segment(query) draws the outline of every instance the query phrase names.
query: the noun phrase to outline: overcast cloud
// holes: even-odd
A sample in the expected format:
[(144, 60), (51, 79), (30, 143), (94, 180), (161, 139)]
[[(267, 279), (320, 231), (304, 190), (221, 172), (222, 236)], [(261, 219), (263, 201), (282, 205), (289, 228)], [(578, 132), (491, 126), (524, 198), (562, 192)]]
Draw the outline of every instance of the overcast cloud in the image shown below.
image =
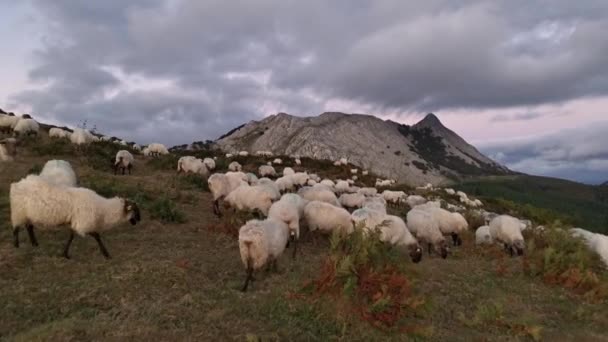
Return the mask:
[[(281, 111), (299, 115), (315, 115), (327, 110), (365, 112), (409, 122), (432, 110), (442, 119), (485, 113), (482, 121), (492, 128), (510, 122), (525, 122), (550, 130), (552, 120), (571, 120), (573, 129), (589, 123), (576, 121), (576, 112), (564, 116), (538, 109), (545, 106), (608, 96), (608, 38), (608, 0), (497, 1), (431, 0), (422, 2), (391, 0), (366, 1), (226, 0), (183, 1), (179, 0), (104, 1), (34, 0), (18, 5), (7, 5), (8, 16), (19, 12), (30, 30), (36, 27), (23, 68), (27, 84), (4, 94), (9, 108), (27, 108), (38, 117), (74, 126), (85, 120), (103, 132), (143, 143), (160, 141), (170, 145), (215, 138), (239, 124)], [(487, 149), (495, 156), (503, 152), (503, 162), (522, 171), (554, 175), (597, 182), (608, 169), (606, 155), (598, 152), (581, 158), (576, 150), (563, 148), (571, 135), (581, 131), (559, 133), (515, 148), (509, 142)], [(566, 164), (579, 157), (577, 167), (594, 176), (577, 177)], [(465, 123), (451, 126), (456, 132), (467, 131)], [(503, 113), (510, 108), (525, 108), (516, 113)], [(593, 147), (607, 152), (606, 144)], [(475, 133), (464, 138), (479, 138)]]

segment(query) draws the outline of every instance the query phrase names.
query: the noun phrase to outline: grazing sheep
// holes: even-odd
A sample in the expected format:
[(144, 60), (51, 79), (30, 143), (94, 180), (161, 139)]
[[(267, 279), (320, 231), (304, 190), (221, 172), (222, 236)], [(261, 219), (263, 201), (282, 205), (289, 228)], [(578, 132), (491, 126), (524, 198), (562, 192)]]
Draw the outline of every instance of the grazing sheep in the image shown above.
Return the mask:
[(260, 177), (274, 177), (276, 176), (276, 172), (274, 168), (274, 167), (266, 165), (261, 165), (258, 170)]
[(62, 160), (48, 160), (45, 164), (39, 176), (41, 178), (50, 184), (58, 186), (75, 187), (77, 186), (77, 178), (75, 173), (70, 163), (66, 161)]
[(11, 184), (10, 195), (11, 220), (15, 247), (19, 248), (19, 231), (21, 227), (26, 227), (32, 246), (38, 245), (34, 232), (34, 226), (43, 229), (65, 225), (70, 225), (71, 233), (68, 241), (64, 249), (63, 256), (69, 259), (69, 249), (75, 234), (82, 236), (89, 235), (95, 238), (104, 257), (111, 258), (102, 242), (99, 233), (123, 223), (129, 222), (133, 225), (140, 221), (140, 212), (136, 203), (119, 197), (108, 199), (100, 196), (91, 190), (83, 188), (67, 187), (50, 184), (39, 176), (31, 175), (18, 182)]
[[(243, 179), (238, 173), (226, 174), (219, 173), (215, 173), (208, 178), (208, 185), (213, 197), (213, 211), (216, 215), (221, 217), (221, 213), (219, 207), (219, 201), (223, 199), (231, 192), (238, 187), (243, 184), (248, 184)], [(245, 174), (245, 179), (247, 178)]]
[(297, 241), (300, 235), (300, 229), (299, 222), (304, 214), (304, 208), (308, 202), (308, 201), (295, 194), (284, 194), (280, 200), (272, 204), (268, 214), (268, 218), (279, 220), (287, 224), (294, 243), (293, 258), (295, 258), (297, 251)]
[(253, 272), (262, 268), (263, 266), (273, 264), (276, 270), (276, 264), (277, 260), (283, 252), (289, 239), (289, 228), (284, 222), (271, 218), (262, 221), (256, 220), (251, 220), (239, 229), (239, 249), (242, 261), (246, 269), (246, 278), (245, 283), (242, 289), (243, 293), (247, 290), (249, 282), (253, 279)]
[(362, 208), (367, 209), (374, 210), (382, 213), (385, 214), (387, 213), (386, 206), (386, 205), (381, 203), (377, 201), (365, 201)]
[(122, 150), (118, 151), (115, 158), (114, 169), (115, 176), (120, 168), (122, 171), (122, 175), (126, 174), (125, 173), (125, 170), (128, 170), (129, 175), (131, 174), (131, 170), (133, 165), (134, 159), (133, 155), (128, 151), (126, 150)]
[(390, 180), (385, 180), (377, 179), (376, 178), (375, 187), (386, 187), (391, 185), (392, 184)]
[(520, 222), (518, 219), (508, 215), (502, 215), (493, 219), (489, 224), (491, 236), (493, 240), (503, 243), (505, 248), (510, 254), (512, 256), (514, 256), (514, 250), (516, 250), (518, 256), (524, 255), (525, 242), (520, 229)]
[(454, 195), (456, 194), (455, 190), (450, 188), (447, 188), (443, 190), (449, 195)]
[(272, 195), (268, 190), (268, 188), (262, 185), (251, 186), (244, 182), (241, 185), (232, 191), (225, 197), (225, 201), (233, 207), (241, 211), (243, 210), (250, 211), (259, 211), (266, 217), (272, 204)]
[(69, 138), (71, 133), (67, 131), (60, 128), (54, 127), (49, 129), (49, 137), (54, 138)]
[(287, 176), (295, 174), (295, 171), (290, 167), (285, 167), (282, 172), (283, 177), (284, 176)]
[(360, 208), (362, 207), (365, 200), (365, 196), (361, 194), (350, 194), (344, 193), (346, 194), (343, 194), (339, 197), (339, 201), (342, 206), (348, 208)]
[(247, 179), (247, 183), (250, 185), (257, 185), (259, 181), (258, 177), (255, 174), (251, 173), (247, 173), (246, 175)]
[(148, 147), (144, 147), (142, 150), (142, 154), (145, 156), (150, 156), (150, 152)]
[(335, 185), (334, 188), (337, 194), (338, 193), (342, 193), (347, 192), (350, 186), (350, 184), (346, 181), (342, 180), (338, 180)]
[(362, 187), (358, 192), (363, 195), (367, 197), (369, 197), (377, 195), (378, 192), (376, 188), (370, 187)]
[(293, 180), (292, 175), (288, 175), (278, 178), (275, 182), (275, 183), (281, 192), (290, 192), (294, 190), (294, 184)]
[(476, 243), (477, 245), (486, 244), (492, 244), (493, 242), (492, 236), (490, 232), (490, 227), (486, 225), (487, 226), (482, 226), (477, 229), (475, 233), (476, 239)]
[(215, 169), (216, 165), (215, 160), (211, 158), (205, 158), (204, 157), (203, 162), (206, 166), (209, 171), (211, 171)]
[(274, 164), (282, 165), (280, 164), (282, 164), (282, 160), (280, 158), (275, 158), (277, 159), (273, 159), (275, 160), (271, 162)]
[(324, 233), (330, 233), (335, 229), (348, 234), (352, 233), (353, 227), (350, 213), (346, 210), (321, 201), (310, 201), (304, 208), (304, 217), (308, 225), (310, 231), (319, 230)]
[(206, 165), (202, 160), (193, 156), (183, 156), (178, 160), (177, 167), (177, 172), (178, 174), (182, 172), (187, 173), (191, 173), (203, 175), (205, 177), (209, 176), (209, 172)]
[(298, 194), (305, 199), (311, 201), (318, 201), (327, 203), (333, 205), (337, 207), (341, 207), (341, 206), (335, 194), (331, 191), (330, 191), (323, 187), (318, 187), (303, 187), (298, 190)]
[(438, 223), (431, 214), (423, 210), (417, 209), (411, 209), (407, 215), (407, 226), (411, 233), (415, 234), (418, 240), (427, 244), (429, 256), (431, 253), (432, 248), (445, 259), (448, 254), (448, 248), (444, 237), (439, 228), (439, 224)]
[(597, 233), (593, 233), (580, 228), (574, 228), (570, 230), (574, 237), (575, 236), (582, 238), (588, 247), (599, 255), (604, 263), (608, 266), (608, 236)]
[(279, 189), (275, 182), (268, 178), (260, 178), (257, 183), (256, 185), (263, 186), (270, 195), (271, 196), (271, 200), (274, 201), (278, 200), (281, 198), (281, 194)]
[(440, 230), (445, 235), (451, 235), (453, 241), (453, 245), (456, 246), (462, 245), (462, 240), (460, 235), (468, 229), (468, 223), (460, 213), (452, 213), (442, 208), (428, 205), (423, 206), (417, 206), (416, 209), (424, 210), (425, 211), (432, 215), (437, 222)]
[(406, 202), (411, 208), (414, 208), (415, 206), (423, 204), (427, 202), (427, 201), (424, 197), (417, 195), (411, 195), (407, 197)]
[(291, 175), (294, 185), (297, 187), (305, 186), (309, 178), (308, 174), (305, 172), (298, 172)]
[(75, 128), (70, 136), (70, 141), (74, 144), (79, 145), (88, 144), (95, 141), (95, 138), (93, 134), (88, 131), (89, 130), (79, 128)]
[[(355, 181), (354, 179), (348, 179), (346, 180), (349, 185), (349, 189), (351, 185), (354, 185)], [(355, 176), (354, 176), (355, 178), (357, 177)]]
[(351, 215), (351, 219), (355, 227), (360, 227), (367, 231), (374, 230), (381, 225), (387, 213), (369, 208), (362, 208), (354, 211)]
[(39, 124), (34, 120), (33, 119), (21, 118), (21, 119), (17, 121), (17, 123), (13, 129), (14, 133), (17, 135), (28, 135), (32, 134), (33, 135), (37, 135), (39, 130)]
[(246, 151), (241, 151), (237, 154), (240, 156), (246, 157), (250, 154)]
[(392, 204), (396, 206), (406, 201), (406, 193), (402, 191), (397, 191), (385, 190), (382, 192), (382, 196), (386, 201), (387, 203)]
[(230, 163), (228, 167), (229, 170), (234, 172), (238, 172), (242, 171), (242, 166), (238, 162), (234, 161)]
[(319, 182), (319, 183), (327, 186), (332, 189), (335, 187), (335, 183), (331, 180), (327, 179), (323, 179), (323, 180)]
[(422, 256), (422, 249), (417, 240), (408, 229), (404, 221), (400, 217), (392, 215), (386, 215), (378, 228), (380, 229), (380, 240), (398, 246), (404, 246), (408, 249), (411, 260), (415, 263), (421, 262)]
[(169, 154), (169, 152), (165, 146), (165, 145), (158, 143), (152, 143), (148, 145), (149, 156), (154, 156), (165, 155)]
[(13, 138), (6, 138), (8, 139), (1, 140), (0, 143), (0, 162), (8, 162), (13, 161), (17, 153), (16, 148), (17, 141)]

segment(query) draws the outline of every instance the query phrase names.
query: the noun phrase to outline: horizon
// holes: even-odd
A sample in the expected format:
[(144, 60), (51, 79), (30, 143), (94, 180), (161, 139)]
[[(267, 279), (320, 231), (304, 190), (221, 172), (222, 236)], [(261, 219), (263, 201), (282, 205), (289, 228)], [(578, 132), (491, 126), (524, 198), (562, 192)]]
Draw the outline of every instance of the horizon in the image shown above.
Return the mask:
[(31, 1), (4, 4), (0, 36), (11, 51), (0, 56), (0, 64), (5, 67), (4, 83), (0, 86), (0, 109), (31, 114), (41, 122), (75, 127), (85, 121), (101, 133), (143, 143), (158, 141), (171, 146), (215, 139), (236, 126), (280, 112), (298, 116), (315, 116), (324, 112), (360, 113), (412, 126), (432, 111), (444, 125), (491, 158), (515, 171), (594, 184), (608, 182), (608, 86), (605, 56), (608, 51), (608, 40), (601, 35), (608, 27), (608, 3), (600, 1), (578, 3), (562, 0), (553, 2), (550, 9), (534, 3), (476, 1), (461, 3), (439, 0), (417, 5), (387, 0), (369, 4), (340, 1), (333, 3), (316, 2), (288, 4), (272, 0), (239, 4), (216, 1), (191, 2), (167, 0), (91, 3)]

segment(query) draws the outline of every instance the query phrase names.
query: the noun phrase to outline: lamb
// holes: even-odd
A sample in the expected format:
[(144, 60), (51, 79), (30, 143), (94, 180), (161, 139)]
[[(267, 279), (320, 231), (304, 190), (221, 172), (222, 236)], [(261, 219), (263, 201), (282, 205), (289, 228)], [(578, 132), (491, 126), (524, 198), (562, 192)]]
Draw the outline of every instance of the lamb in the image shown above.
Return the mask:
[(246, 269), (246, 278), (245, 283), (242, 289), (243, 293), (247, 290), (249, 283), (253, 278), (253, 272), (260, 269), (265, 265), (274, 265), (275, 269), (277, 260), (283, 252), (289, 239), (289, 230), (287, 225), (283, 222), (272, 218), (269, 218), (263, 221), (255, 220), (251, 220), (239, 229), (239, 249), (242, 261)]
[(439, 224), (430, 213), (419, 209), (411, 209), (407, 215), (407, 226), (411, 233), (416, 235), (418, 240), (427, 244), (429, 256), (431, 253), (432, 248), (445, 259), (448, 254), (448, 248), (444, 237), (439, 228)]
[(518, 219), (508, 215), (502, 215), (493, 219), (489, 224), (491, 236), (493, 240), (503, 243), (505, 248), (510, 254), (512, 256), (514, 256), (514, 250), (516, 250), (518, 256), (524, 255), (525, 242), (520, 229), (520, 222)]
[(304, 206), (304, 217), (311, 232), (312, 231), (319, 230), (324, 233), (330, 233), (334, 230), (349, 234), (353, 232), (353, 227), (350, 213), (344, 209), (332, 205), (324, 202), (313, 200)]
[(407, 197), (406, 202), (411, 208), (413, 208), (418, 205), (426, 203), (427, 201), (424, 197), (417, 195), (411, 195)]
[(327, 203), (333, 205), (337, 207), (341, 207), (341, 206), (336, 196), (333, 192), (321, 187), (302, 187), (298, 192), (298, 194), (305, 199), (311, 201), (318, 201)]
[(276, 176), (276, 172), (274, 168), (274, 167), (266, 165), (261, 165), (258, 170), (260, 177), (274, 177)]
[(351, 208), (361, 208), (363, 205), (364, 200), (365, 202), (365, 196), (361, 194), (347, 194), (345, 193), (340, 196), (339, 200), (340, 204), (344, 207)]
[(404, 221), (400, 217), (392, 215), (386, 215), (379, 227), (380, 231), (380, 240), (396, 246), (404, 246), (408, 249), (411, 260), (415, 263), (421, 262), (422, 256), (422, 250), (417, 240), (408, 229)]
[(8, 139), (1, 140), (0, 143), (0, 162), (8, 162), (13, 161), (17, 153), (16, 150), (16, 146), (17, 142), (16, 139), (12, 138), (6, 138)]
[(169, 152), (165, 146), (165, 145), (158, 143), (152, 143), (148, 145), (149, 155), (154, 156), (165, 155), (169, 154)]
[(475, 234), (476, 238), (476, 243), (477, 245), (488, 244), (492, 244), (493, 242), (492, 236), (490, 232), (490, 227), (486, 225), (482, 226), (477, 229)]
[(363, 187), (357, 192), (367, 197), (369, 197), (377, 195), (377, 189), (372, 187)]
[(10, 193), (11, 220), (15, 247), (19, 248), (19, 232), (21, 227), (26, 227), (32, 246), (38, 246), (34, 231), (34, 227), (45, 229), (62, 225), (70, 225), (71, 233), (62, 255), (69, 259), (69, 249), (76, 232), (80, 236), (91, 235), (97, 242), (101, 252), (107, 259), (111, 257), (102, 242), (99, 233), (110, 229), (120, 224), (128, 222), (135, 226), (141, 219), (139, 209), (136, 203), (129, 200), (117, 197), (109, 199), (100, 196), (90, 189), (52, 185), (39, 176), (30, 175), (20, 181), (11, 184)]
[(60, 128), (54, 127), (49, 129), (49, 137), (54, 138), (69, 138), (71, 134), (71, 133), (67, 131)]
[(386, 202), (394, 205), (397, 206), (402, 203), (406, 202), (406, 196), (405, 192), (401, 191), (397, 191), (385, 190), (382, 192), (382, 196)]
[(58, 186), (73, 187), (77, 187), (77, 178), (75, 173), (70, 163), (66, 161), (62, 160), (48, 160), (45, 164), (39, 176), (39, 177), (47, 182), (47, 183)]
[(88, 144), (95, 141), (95, 137), (88, 130), (79, 128), (75, 128), (70, 136), (70, 141), (74, 144), (79, 145)]
[[(215, 173), (208, 178), (208, 185), (213, 197), (213, 211), (215, 215), (221, 217), (221, 213), (219, 207), (219, 201), (227, 196), (231, 192), (238, 187), (243, 184), (248, 184), (243, 179), (238, 173), (225, 174), (219, 173)], [(246, 175), (243, 174), (246, 180)]]
[(282, 160), (279, 158), (277, 158), (271, 163), (280, 165), (282, 164)]
[(427, 212), (432, 215), (437, 222), (440, 230), (445, 235), (452, 235), (453, 245), (456, 246), (462, 245), (462, 240), (459, 235), (468, 230), (468, 223), (460, 213), (452, 213), (442, 208), (426, 205), (428, 206), (421, 206), (416, 208)]
[(21, 135), (25, 134), (30, 135), (30, 134), (37, 135), (39, 130), (39, 124), (34, 120), (30, 118), (29, 119), (23, 118), (19, 119), (13, 130), (16, 135)]
[(260, 212), (266, 217), (272, 204), (272, 194), (267, 190), (268, 188), (262, 185), (250, 186), (244, 182), (242, 184), (232, 191), (225, 197), (225, 201), (233, 207), (239, 210), (256, 211), (256, 210)]
[(202, 175), (206, 177), (210, 174), (207, 167), (202, 160), (193, 156), (183, 156), (178, 160), (177, 167), (177, 172), (178, 174), (182, 172), (187, 173), (193, 173)]
[(211, 158), (205, 158), (204, 157), (203, 162), (209, 171), (214, 170), (216, 166), (215, 160)]
[(228, 167), (229, 170), (234, 172), (238, 172), (242, 171), (242, 167), (238, 162), (234, 161), (230, 163)]
[(295, 172), (292, 168), (288, 167), (285, 167), (283, 170), (282, 174), (283, 176), (287, 176), (295, 174)]
[(117, 152), (114, 165), (114, 173), (116, 176), (118, 169), (122, 169), (122, 175), (126, 174), (125, 173), (125, 170), (128, 170), (129, 175), (131, 174), (132, 166), (133, 166), (134, 158), (132, 154), (126, 150), (121, 150)]

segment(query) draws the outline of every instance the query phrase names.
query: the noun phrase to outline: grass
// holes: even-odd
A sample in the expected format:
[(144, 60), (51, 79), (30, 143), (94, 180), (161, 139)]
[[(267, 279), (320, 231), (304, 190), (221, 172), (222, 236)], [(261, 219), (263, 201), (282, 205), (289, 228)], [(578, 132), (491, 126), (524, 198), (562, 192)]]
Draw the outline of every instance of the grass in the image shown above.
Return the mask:
[[(404, 314), (391, 326), (374, 327), (374, 320), (364, 319), (358, 308), (364, 308), (372, 314), (386, 313), (390, 302), (382, 287), (368, 287), (381, 294), (374, 301), (353, 284), (351, 271), (337, 284), (355, 294), (354, 302), (345, 293), (310, 296), (303, 289), (305, 284), (319, 277), (321, 267), (331, 258), (345, 259), (357, 244), (337, 243), (308, 232), (304, 225), (296, 261), (287, 253), (279, 257), (279, 272), (259, 272), (247, 293), (240, 292), (245, 276), (235, 236), (240, 225), (251, 216), (226, 212), (221, 220), (211, 213), (211, 194), (198, 187), (199, 182), (175, 176), (174, 166), (167, 161), (137, 156), (133, 176), (114, 176), (110, 170), (93, 168), (82, 155), (60, 156), (71, 162), (82, 184), (108, 196), (121, 195), (136, 199), (142, 209), (142, 222), (135, 226), (126, 225), (101, 234), (113, 258), (105, 261), (92, 238), (74, 239), (71, 261), (59, 257), (68, 235), (66, 229), (38, 232), (39, 248), (31, 247), (22, 233), (22, 247), (16, 250), (11, 243), (8, 195), (10, 183), (23, 177), (36, 165), (42, 165), (54, 156), (40, 156), (28, 147), (22, 149), (16, 163), (0, 164), (0, 306), (0, 340), (16, 341), (117, 340), (190, 340), (399, 341), (414, 340), (439, 341), (524, 340), (576, 340), (602, 341), (608, 339), (608, 307), (595, 290), (570, 289), (562, 283), (547, 282), (543, 276), (558, 265), (582, 265), (581, 271), (594, 271), (602, 284), (604, 275), (592, 255), (580, 254), (581, 245), (569, 239), (563, 247), (557, 237), (538, 237), (525, 260), (536, 267), (533, 273), (526, 272), (523, 258), (509, 258), (499, 247), (477, 248), (472, 233), (465, 234), (463, 247), (454, 248), (447, 260), (425, 254), (421, 263), (413, 265), (400, 250), (378, 249), (379, 262), (371, 263), (377, 271), (388, 265), (407, 278), (411, 301), (403, 309)], [(172, 222), (152, 213), (153, 206), (181, 212), (185, 223)], [(550, 253), (550, 263), (535, 265), (538, 258)], [(319, 173), (343, 172), (338, 169), (312, 169)], [(550, 248), (565, 253), (553, 255)], [(253, 158), (246, 166), (255, 167)]]

